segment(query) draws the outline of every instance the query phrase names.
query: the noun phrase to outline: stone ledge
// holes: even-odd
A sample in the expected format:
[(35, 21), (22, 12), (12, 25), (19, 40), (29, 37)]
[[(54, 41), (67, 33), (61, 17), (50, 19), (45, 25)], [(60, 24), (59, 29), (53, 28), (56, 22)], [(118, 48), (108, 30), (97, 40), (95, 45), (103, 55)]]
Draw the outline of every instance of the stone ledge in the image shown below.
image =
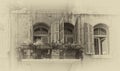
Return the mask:
[(22, 59), (21, 61), (26, 63), (27, 62), (31, 62), (29, 63), (33, 62), (37, 62), (48, 63), (55, 62), (66, 63), (77, 62), (81, 62), (81, 59)]
[(113, 58), (109, 55), (93, 55), (92, 58), (95, 58), (98, 59), (96, 58), (101, 59), (106, 59)]

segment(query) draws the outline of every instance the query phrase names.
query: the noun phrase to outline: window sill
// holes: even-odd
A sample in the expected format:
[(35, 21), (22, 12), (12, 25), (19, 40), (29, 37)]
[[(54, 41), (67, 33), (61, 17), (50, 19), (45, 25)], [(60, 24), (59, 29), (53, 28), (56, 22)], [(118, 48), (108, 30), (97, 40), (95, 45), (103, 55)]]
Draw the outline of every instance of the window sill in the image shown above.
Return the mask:
[(101, 59), (108, 59), (112, 57), (109, 55), (93, 55), (92, 58), (95, 58), (98, 59), (96, 58)]

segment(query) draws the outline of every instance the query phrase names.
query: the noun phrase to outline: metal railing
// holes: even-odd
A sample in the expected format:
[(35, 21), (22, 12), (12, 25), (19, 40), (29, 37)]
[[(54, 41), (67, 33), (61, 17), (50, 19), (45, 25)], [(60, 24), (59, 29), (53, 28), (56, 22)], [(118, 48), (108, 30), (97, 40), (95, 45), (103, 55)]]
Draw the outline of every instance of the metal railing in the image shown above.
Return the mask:
[[(70, 44), (58, 45), (60, 44), (56, 45), (49, 44), (47, 45), (36, 45), (38, 46), (34, 45), (21, 45), (23, 46), (19, 47), (17, 53), (18, 51), (19, 57), (19, 58), (24, 59), (45, 59), (43, 58), (48, 59), (46, 58), (50, 59), (53, 57), (51, 56), (55, 54), (52, 54), (53, 49), (54, 50), (58, 50), (59, 51), (58, 54), (59, 52), (58, 56), (60, 59), (64, 59), (66, 51), (69, 50), (74, 50), (75, 52), (75, 53), (74, 57), (78, 59), (79, 58), (81, 57), (83, 52), (82, 51), (84, 50), (81, 50), (81, 46), (76, 44), (71, 45), (73, 44), (69, 45)], [(77, 56), (78, 54), (78, 58)]]

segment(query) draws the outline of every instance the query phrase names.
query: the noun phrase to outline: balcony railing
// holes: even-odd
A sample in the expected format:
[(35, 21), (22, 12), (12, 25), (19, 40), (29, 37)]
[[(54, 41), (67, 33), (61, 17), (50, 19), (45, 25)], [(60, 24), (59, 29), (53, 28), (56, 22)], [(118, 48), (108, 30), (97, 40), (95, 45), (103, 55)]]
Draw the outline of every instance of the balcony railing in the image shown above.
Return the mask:
[(55, 59), (53, 58), (52, 58), (54, 54), (53, 55), (53, 51), (57, 51), (58, 55), (57, 53), (58, 58), (63, 59), (65, 58), (65, 55), (68, 50), (70, 50), (74, 51), (75, 54), (74, 54), (73, 58), (77, 58), (78, 59), (84, 57), (82, 56), (83, 50), (83, 48), (81, 51), (81, 46), (76, 44), (70, 44), (72, 45), (67, 44), (63, 44), (65, 45), (61, 44), (63, 45), (59, 44), (55, 45), (49, 44), (45, 45), (36, 45), (38, 46), (34, 45), (23, 45), (20, 47), (19, 48), (18, 53), (20, 58), (23, 59)]

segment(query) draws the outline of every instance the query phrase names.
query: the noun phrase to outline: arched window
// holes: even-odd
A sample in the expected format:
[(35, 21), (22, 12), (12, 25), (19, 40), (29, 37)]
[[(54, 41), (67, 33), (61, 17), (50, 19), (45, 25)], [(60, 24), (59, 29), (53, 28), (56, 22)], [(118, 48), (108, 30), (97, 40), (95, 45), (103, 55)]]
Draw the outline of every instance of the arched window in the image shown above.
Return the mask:
[(108, 54), (108, 50), (109, 52), (108, 47), (108, 26), (105, 24), (100, 23), (100, 24), (95, 25), (94, 28), (94, 44), (95, 54), (97, 55), (101, 55)]
[(43, 42), (44, 43), (48, 43), (48, 41), (49, 37), (48, 39), (49, 33), (49, 26), (44, 23), (35, 23), (37, 24), (33, 25), (33, 41), (36, 42), (39, 40)]
[(73, 43), (73, 37), (74, 25), (73, 25), (70, 23), (64, 23), (64, 42), (67, 43)]

